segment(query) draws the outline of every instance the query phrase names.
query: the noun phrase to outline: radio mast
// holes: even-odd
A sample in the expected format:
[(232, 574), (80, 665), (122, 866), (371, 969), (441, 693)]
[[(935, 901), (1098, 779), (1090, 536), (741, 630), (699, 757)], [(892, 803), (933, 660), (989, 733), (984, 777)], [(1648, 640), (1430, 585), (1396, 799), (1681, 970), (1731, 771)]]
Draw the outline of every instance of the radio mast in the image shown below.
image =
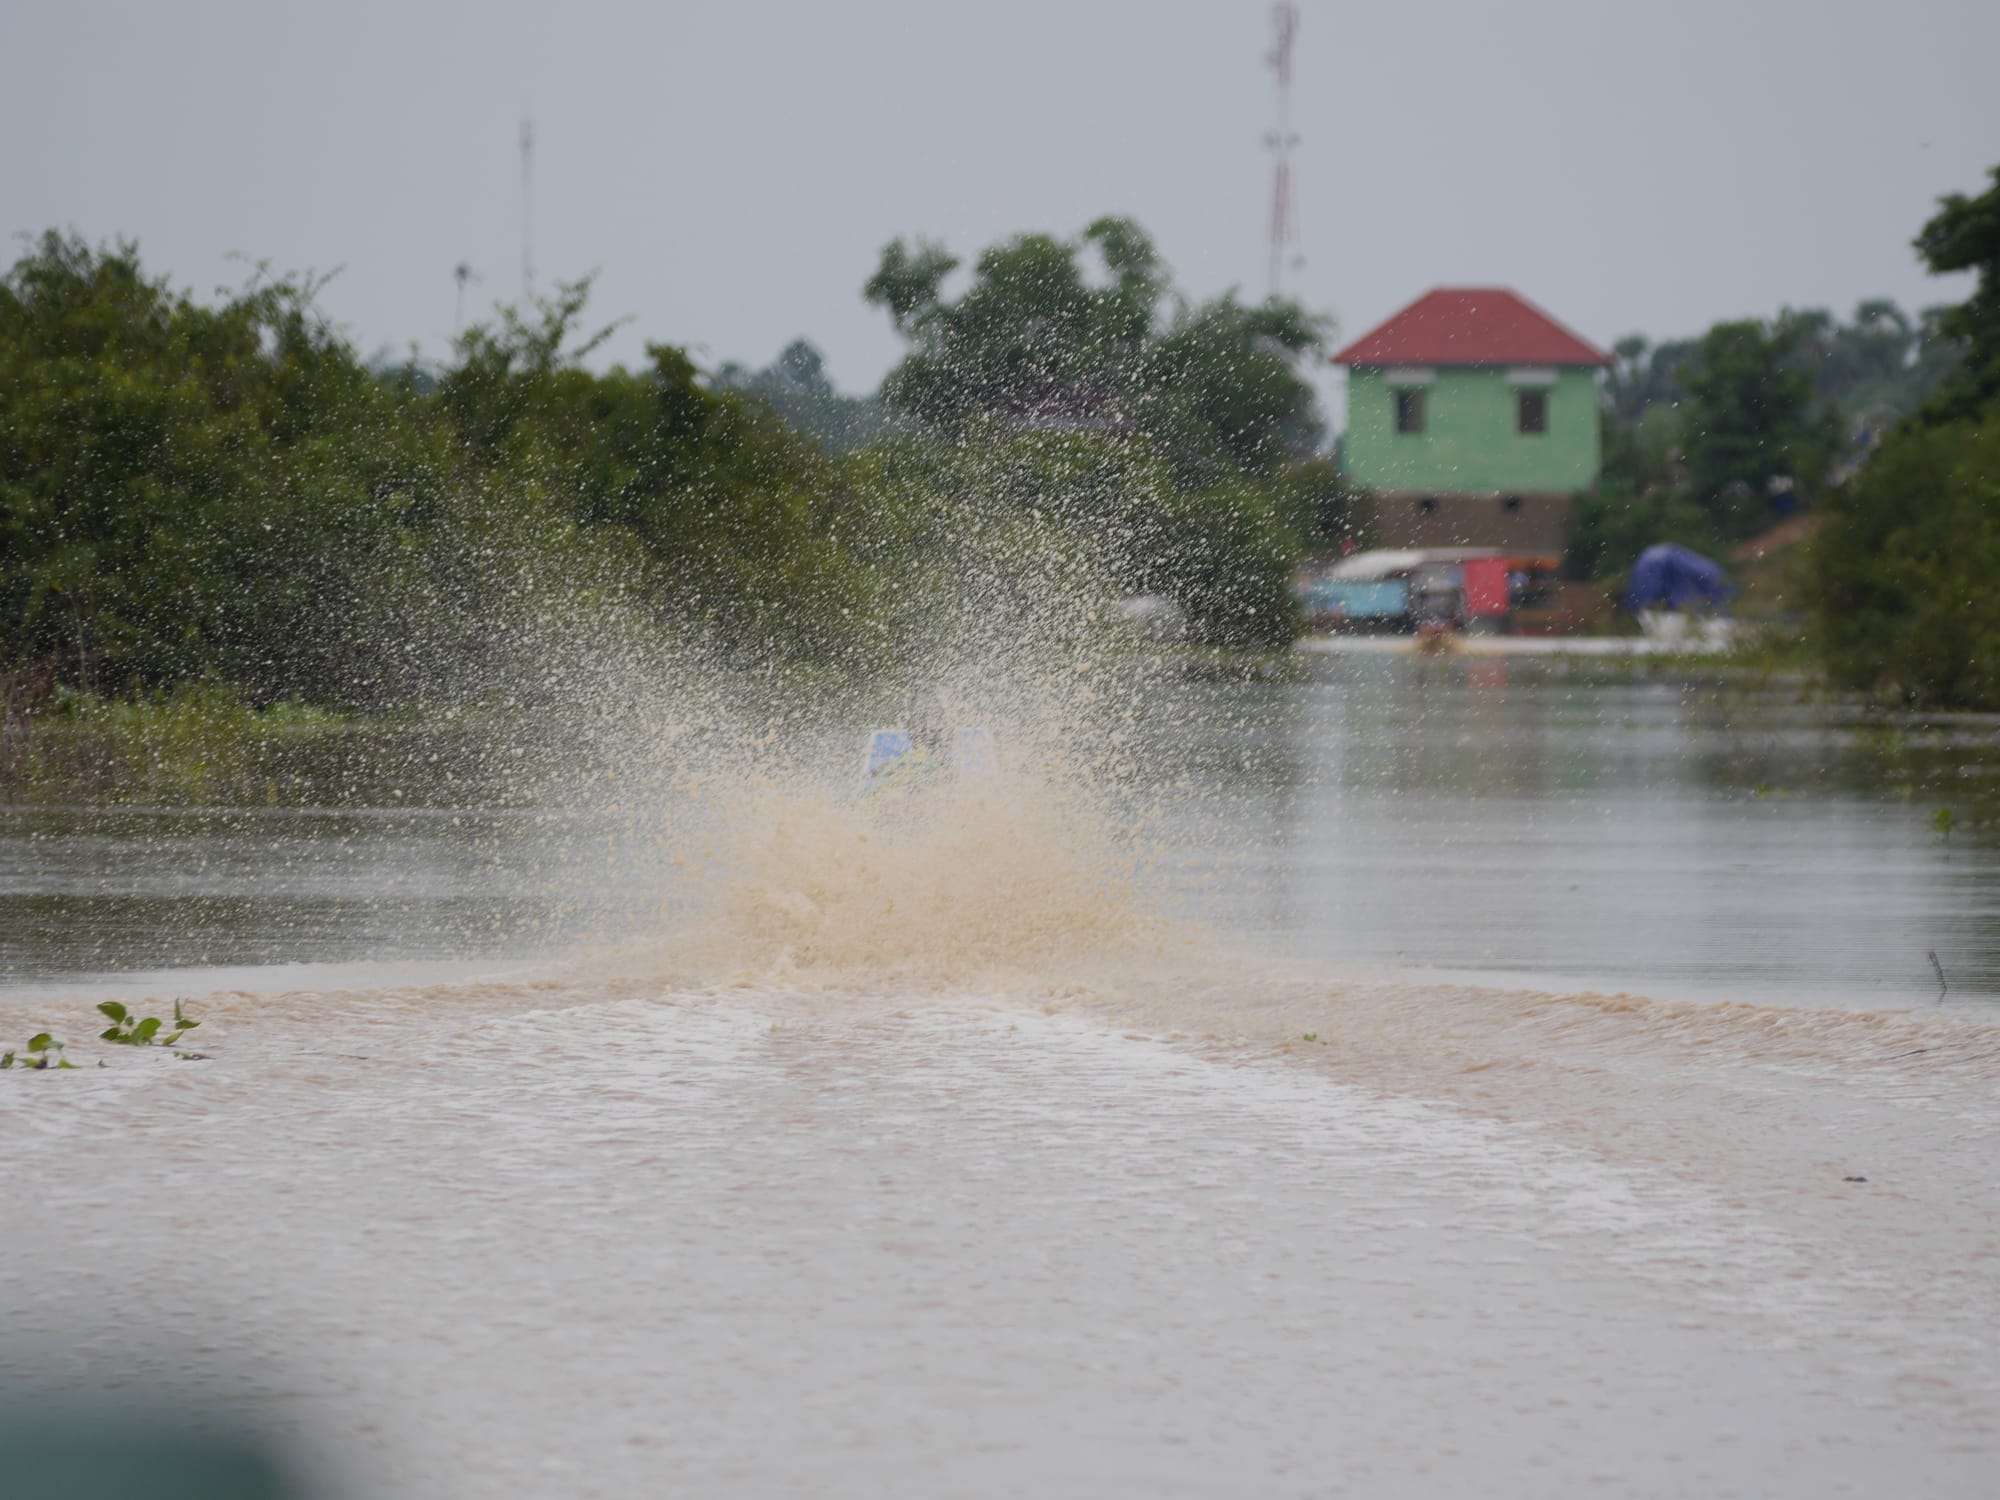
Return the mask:
[(522, 295), (524, 309), (533, 305), (534, 297), (534, 276), (532, 190), (532, 159), (534, 143), (534, 123), (531, 117), (523, 115), (520, 126), (521, 183), (522, 187), (522, 251), (521, 255)]
[(1269, 293), (1274, 297), (1280, 294), (1287, 250), (1291, 250), (1294, 266), (1304, 264), (1297, 251), (1299, 236), (1292, 189), (1291, 158), (1300, 137), (1293, 129), (1291, 98), (1292, 54), (1299, 23), (1299, 8), (1294, 0), (1281, 0), (1272, 7), (1274, 46), (1265, 59), (1276, 75), (1276, 128), (1264, 137), (1274, 157), (1273, 195), (1269, 231)]

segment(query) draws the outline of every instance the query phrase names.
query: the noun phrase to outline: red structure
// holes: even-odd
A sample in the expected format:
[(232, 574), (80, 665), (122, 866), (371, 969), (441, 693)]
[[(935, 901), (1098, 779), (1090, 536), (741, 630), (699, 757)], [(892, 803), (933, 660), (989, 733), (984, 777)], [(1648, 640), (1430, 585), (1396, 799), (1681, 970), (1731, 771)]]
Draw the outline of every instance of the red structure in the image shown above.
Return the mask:
[(1501, 619), (1511, 614), (1510, 573), (1513, 563), (1507, 556), (1467, 558), (1461, 565), (1464, 614), (1471, 619)]
[(1517, 293), (1503, 287), (1434, 289), (1331, 357), (1339, 365), (1511, 365), (1608, 366), (1611, 357)]

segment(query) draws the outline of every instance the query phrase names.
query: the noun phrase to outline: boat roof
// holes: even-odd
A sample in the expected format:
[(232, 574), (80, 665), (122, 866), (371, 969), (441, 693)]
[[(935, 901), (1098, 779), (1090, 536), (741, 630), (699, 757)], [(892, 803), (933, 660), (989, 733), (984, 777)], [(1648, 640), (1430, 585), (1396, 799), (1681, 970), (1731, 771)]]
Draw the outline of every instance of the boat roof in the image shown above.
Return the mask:
[(1463, 561), (1476, 558), (1510, 556), (1505, 550), (1496, 548), (1433, 548), (1429, 549), (1380, 549), (1355, 553), (1329, 568), (1324, 576), (1331, 581), (1378, 581), (1408, 574), (1424, 566)]

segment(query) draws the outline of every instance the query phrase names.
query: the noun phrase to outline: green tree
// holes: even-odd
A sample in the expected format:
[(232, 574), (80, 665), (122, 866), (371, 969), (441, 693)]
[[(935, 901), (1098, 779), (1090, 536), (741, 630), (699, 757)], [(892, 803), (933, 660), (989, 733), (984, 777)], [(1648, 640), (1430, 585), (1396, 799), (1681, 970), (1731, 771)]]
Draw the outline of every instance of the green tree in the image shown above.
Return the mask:
[(465, 333), (452, 366), (438, 375), (405, 365), (370, 369), (313, 308), (314, 285), (266, 278), (210, 307), (145, 276), (130, 245), (98, 251), (70, 237), (49, 235), (0, 279), (0, 663), (40, 680), (122, 695), (212, 677), (255, 704), (288, 697), (365, 707), (513, 688), (532, 650), (530, 622), (587, 615), (590, 601), (642, 609), (739, 657), (853, 660), (888, 581), (873, 559), (893, 534), (823, 453), (759, 402), (708, 389), (682, 350), (655, 344), (646, 370), (592, 373), (580, 361), (599, 339), (580, 332), (587, 287), (563, 287), (550, 302)]
[(1845, 413), (1858, 414), (1879, 406), (1900, 410), (1899, 389), (1912, 360), (1915, 332), (1910, 320), (1892, 300), (1877, 298), (1858, 303), (1849, 324), (1834, 327), (1816, 374), (1820, 395)]
[(649, 344), (647, 370), (592, 373), (580, 361), (610, 330), (579, 337), (587, 285), (565, 286), (532, 322), (509, 315), (462, 338), (460, 359), (438, 384), (437, 401), (483, 473), (533, 488), (551, 506), (630, 565), (630, 577), (599, 582), (632, 594), (658, 615), (732, 649), (836, 658), (851, 650), (874, 582), (855, 551), (867, 524), (848, 504), (835, 470), (815, 443), (792, 431), (768, 405), (727, 390), (710, 390), (683, 349)]
[(1932, 272), (1977, 271), (1974, 295), (1958, 308), (1927, 310), (1919, 320), (1913, 368), (1929, 370), (1939, 383), (1915, 419), (1891, 435), (1858, 473), (1832, 494), (1809, 562), (1814, 641), (1835, 680), (1862, 690), (1887, 691), (1918, 706), (2000, 708), (2000, 598), (1991, 585), (2000, 561), (2000, 173), (1995, 167), (1993, 187), (1977, 198), (1950, 194), (1916, 240)]
[(1734, 540), (1754, 533), (1770, 518), (1770, 496), (1784, 490), (1813, 488), (1823, 476), (1837, 446), (1837, 423), (1817, 403), (1812, 379), (1792, 357), (1810, 327), (1787, 315), (1770, 324), (1752, 319), (1715, 325), (1701, 341), (1693, 368), (1687, 373), (1683, 426), (1687, 486), (1696, 504), (1709, 514), (1718, 536)]
[(1810, 572), (1814, 638), (1834, 680), (1860, 690), (1889, 692), (1914, 705), (1966, 708), (2000, 708), (2000, 593), (1992, 585), (2000, 567), (2000, 399), (1978, 420), (1910, 426), (1893, 435), (1857, 476), (1827, 496), (1825, 523), (1813, 547)]
[(1962, 341), (1965, 356), (1922, 410), (1924, 421), (1945, 422), (1971, 418), (1987, 408), (2000, 393), (2000, 164), (1991, 169), (1992, 185), (1977, 198), (1955, 193), (1941, 198), (1939, 212), (1926, 223), (1913, 243), (1933, 275), (1971, 270), (1977, 277), (1972, 297), (1943, 316), (1938, 331), (1951, 340)]
[(1279, 471), (1269, 484), (1275, 514), (1303, 546), (1318, 549), (1363, 548), (1373, 543), (1374, 495), (1351, 479), (1334, 457), (1309, 458)]
[(1617, 426), (1634, 426), (1661, 408), (1672, 408), (1685, 398), (1684, 374), (1695, 358), (1697, 340), (1670, 341), (1654, 345), (1643, 335), (1630, 333), (1612, 346), (1613, 359), (1602, 388), (1603, 405), (1610, 422)]
[(1289, 587), (1298, 544), (1277, 513), (1268, 490), (1239, 479), (1201, 492), (1171, 490), (1136, 520), (1130, 577), (1136, 591), (1163, 594), (1181, 605), (1191, 639), (1206, 644), (1275, 648), (1288, 644), (1297, 633), (1297, 607)]
[(1625, 485), (1608, 483), (1578, 498), (1573, 509), (1570, 534), (1566, 543), (1563, 566), (1565, 575), (1575, 579), (1609, 580), (1622, 578), (1645, 549), (1659, 542), (1676, 542), (1707, 554), (1718, 550), (1712, 517), (1681, 491), (1668, 486), (1639, 491)]
[(817, 440), (828, 452), (841, 453), (882, 436), (889, 422), (878, 397), (841, 395), (826, 373), (823, 355), (811, 342), (800, 338), (789, 344), (772, 364), (755, 373), (735, 363), (726, 363), (716, 371), (715, 384), (722, 389), (736, 391), (765, 402), (796, 430)]
[(11, 663), (44, 661), (62, 681), (122, 692), (217, 672), (260, 701), (288, 694), (369, 700), (382, 692), (385, 667), (367, 634), (386, 578), (401, 568), (401, 524), (434, 458), (402, 395), (377, 383), (312, 308), (313, 285), (260, 279), (218, 308), (201, 307), (142, 273), (132, 245), (97, 251), (75, 238), (49, 233), (0, 282), (0, 648)]
[(958, 262), (937, 245), (897, 241), (887, 248), (863, 295), (886, 310), (911, 349), (883, 385), (886, 406), (937, 430), (956, 434), (975, 416), (995, 417), (1015, 429), (1122, 432), (1143, 438), (1169, 460), (1182, 484), (1198, 486), (1241, 475), (1265, 476), (1316, 446), (1323, 430), (1311, 390), (1293, 366), (1322, 343), (1323, 323), (1278, 298), (1253, 307), (1230, 296), (1193, 306), (1175, 291), (1152, 241), (1129, 219), (1101, 218), (1074, 240), (1030, 233), (988, 249), (974, 263), (971, 283), (956, 299), (946, 299), (943, 286)]

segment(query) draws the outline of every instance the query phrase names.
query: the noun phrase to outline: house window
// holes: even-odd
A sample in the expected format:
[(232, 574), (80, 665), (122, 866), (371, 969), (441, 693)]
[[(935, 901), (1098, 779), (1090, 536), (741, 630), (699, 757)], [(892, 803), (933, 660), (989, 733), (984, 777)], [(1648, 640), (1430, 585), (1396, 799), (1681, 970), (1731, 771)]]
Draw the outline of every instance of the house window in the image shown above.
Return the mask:
[(1517, 431), (1525, 435), (1540, 435), (1547, 431), (1547, 392), (1539, 390), (1517, 390)]
[(1420, 434), (1425, 430), (1425, 392), (1421, 389), (1403, 389), (1395, 392), (1397, 433)]

